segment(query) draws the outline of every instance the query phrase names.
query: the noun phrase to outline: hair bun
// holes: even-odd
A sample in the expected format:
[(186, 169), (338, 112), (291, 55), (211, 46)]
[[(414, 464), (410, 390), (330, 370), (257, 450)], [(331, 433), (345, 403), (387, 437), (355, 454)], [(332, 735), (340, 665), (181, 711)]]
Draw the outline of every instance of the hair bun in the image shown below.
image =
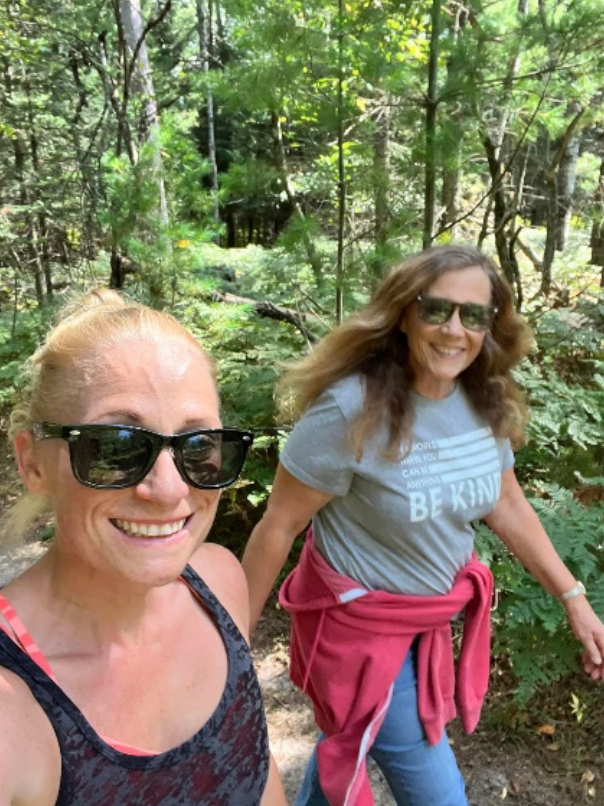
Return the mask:
[(57, 318), (59, 322), (71, 317), (74, 317), (96, 308), (104, 307), (111, 308), (123, 308), (132, 303), (127, 300), (123, 295), (112, 289), (102, 287), (98, 287), (87, 293), (76, 297), (70, 301), (60, 310)]

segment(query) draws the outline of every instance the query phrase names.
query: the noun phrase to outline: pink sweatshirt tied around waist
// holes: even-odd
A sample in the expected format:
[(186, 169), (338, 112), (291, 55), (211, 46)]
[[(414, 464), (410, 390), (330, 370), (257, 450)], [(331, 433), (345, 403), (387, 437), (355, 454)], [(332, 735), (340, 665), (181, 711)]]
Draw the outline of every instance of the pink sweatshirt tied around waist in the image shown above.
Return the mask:
[[(352, 579), (333, 570), (318, 552), (309, 534), (298, 565), (286, 579), (280, 591), (279, 602), (291, 615), (291, 642), (290, 673), (292, 681), (312, 699), (317, 724), (327, 737), (317, 747), (320, 784), (331, 806), (373, 806), (374, 802), (366, 768), (366, 757), (389, 707), (394, 682), (412, 643), (417, 636), (418, 709), (429, 743), (437, 744), (445, 726), (459, 711), (465, 731), (472, 732), (477, 724), (488, 685), (490, 656), (490, 608), (494, 583), (490, 570), (474, 557), (459, 573), (447, 595), (413, 596), (366, 590)], [(462, 642), (456, 677), (455, 673), (450, 619), (465, 610)]]

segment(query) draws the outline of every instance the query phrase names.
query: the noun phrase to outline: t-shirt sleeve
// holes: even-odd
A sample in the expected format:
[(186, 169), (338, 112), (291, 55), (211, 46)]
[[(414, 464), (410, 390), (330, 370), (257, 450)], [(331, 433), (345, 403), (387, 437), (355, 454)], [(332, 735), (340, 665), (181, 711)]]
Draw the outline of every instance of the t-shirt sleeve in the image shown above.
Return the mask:
[(497, 447), (499, 455), (502, 473), (514, 466), (515, 462), (515, 458), (511, 446), (510, 440), (506, 438), (497, 438)]
[(350, 487), (354, 473), (354, 454), (349, 436), (349, 425), (340, 407), (331, 393), (327, 392), (320, 396), (305, 413), (296, 425), (287, 441), (280, 458), (282, 464), (295, 478), (314, 489), (329, 495), (340, 496), (345, 495)]

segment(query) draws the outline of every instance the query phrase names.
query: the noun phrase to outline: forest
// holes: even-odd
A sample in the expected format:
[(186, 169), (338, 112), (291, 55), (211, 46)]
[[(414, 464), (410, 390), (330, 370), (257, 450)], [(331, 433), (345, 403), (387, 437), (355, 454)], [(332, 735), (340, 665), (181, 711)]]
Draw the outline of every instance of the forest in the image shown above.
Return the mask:
[[(527, 443), (515, 458), (519, 477), (565, 562), (586, 585), (595, 610), (604, 617), (604, 160), (604, 17), (600, 0), (114, 0), (6, 0), (0, 6), (0, 415), (2, 426), (23, 385), (22, 365), (41, 340), (58, 306), (76, 291), (105, 284), (175, 314), (200, 339), (218, 363), (225, 422), (254, 429), (258, 437), (242, 481), (222, 499), (228, 528), (220, 538), (239, 553), (270, 489), (278, 452), (290, 424), (277, 421), (272, 393), (282, 362), (296, 358), (366, 300), (383, 273), (400, 258), (427, 245), (452, 241), (476, 244), (496, 258), (535, 334), (533, 352), (516, 373), (533, 411)], [(520, 702), (576, 669), (576, 644), (563, 624), (563, 609), (527, 575), (483, 524), (478, 526), (477, 549), (495, 570), (497, 588), (495, 656), (500, 673), (509, 676)]]

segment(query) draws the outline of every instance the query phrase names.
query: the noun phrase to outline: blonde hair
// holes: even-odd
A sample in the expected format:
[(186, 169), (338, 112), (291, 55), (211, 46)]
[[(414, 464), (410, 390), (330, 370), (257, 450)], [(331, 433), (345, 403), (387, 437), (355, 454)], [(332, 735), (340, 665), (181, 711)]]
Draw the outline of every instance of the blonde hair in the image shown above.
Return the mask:
[(523, 444), (527, 410), (520, 391), (511, 375), (512, 368), (528, 353), (532, 338), (530, 329), (515, 312), (511, 290), (492, 259), (472, 246), (446, 245), (431, 248), (411, 256), (393, 269), (378, 287), (371, 301), (355, 315), (333, 330), (302, 360), (289, 366), (277, 389), (283, 415), (300, 417), (313, 401), (330, 386), (348, 375), (359, 373), (364, 381), (364, 407), (350, 431), (357, 458), (361, 457), (363, 444), (385, 424), (389, 432), (384, 455), (393, 461), (409, 448), (413, 416), (410, 394), (413, 378), (406, 335), (399, 330), (404, 311), (441, 276), (447, 272), (479, 267), (484, 271), (491, 283), (491, 304), (498, 309), (490, 330), (486, 335), (480, 354), (460, 376), (460, 380), (474, 406), (486, 419), (496, 436), (509, 437), (516, 448)]
[[(59, 313), (57, 323), (30, 359), (26, 368), (27, 384), (20, 401), (13, 410), (10, 419), (9, 436), (12, 440), (17, 433), (30, 430), (34, 423), (46, 420), (56, 420), (60, 422), (74, 410), (79, 393), (79, 381), (94, 384), (100, 357), (108, 355), (118, 345), (134, 339), (156, 341), (171, 336), (182, 339), (193, 345), (204, 357), (214, 379), (215, 373), (214, 365), (205, 350), (171, 314), (155, 310), (131, 300), (112, 290), (100, 288), (72, 300)], [(23, 535), (36, 518), (50, 509), (49, 502), (39, 496), (27, 494), (10, 510), (1, 532)]]

